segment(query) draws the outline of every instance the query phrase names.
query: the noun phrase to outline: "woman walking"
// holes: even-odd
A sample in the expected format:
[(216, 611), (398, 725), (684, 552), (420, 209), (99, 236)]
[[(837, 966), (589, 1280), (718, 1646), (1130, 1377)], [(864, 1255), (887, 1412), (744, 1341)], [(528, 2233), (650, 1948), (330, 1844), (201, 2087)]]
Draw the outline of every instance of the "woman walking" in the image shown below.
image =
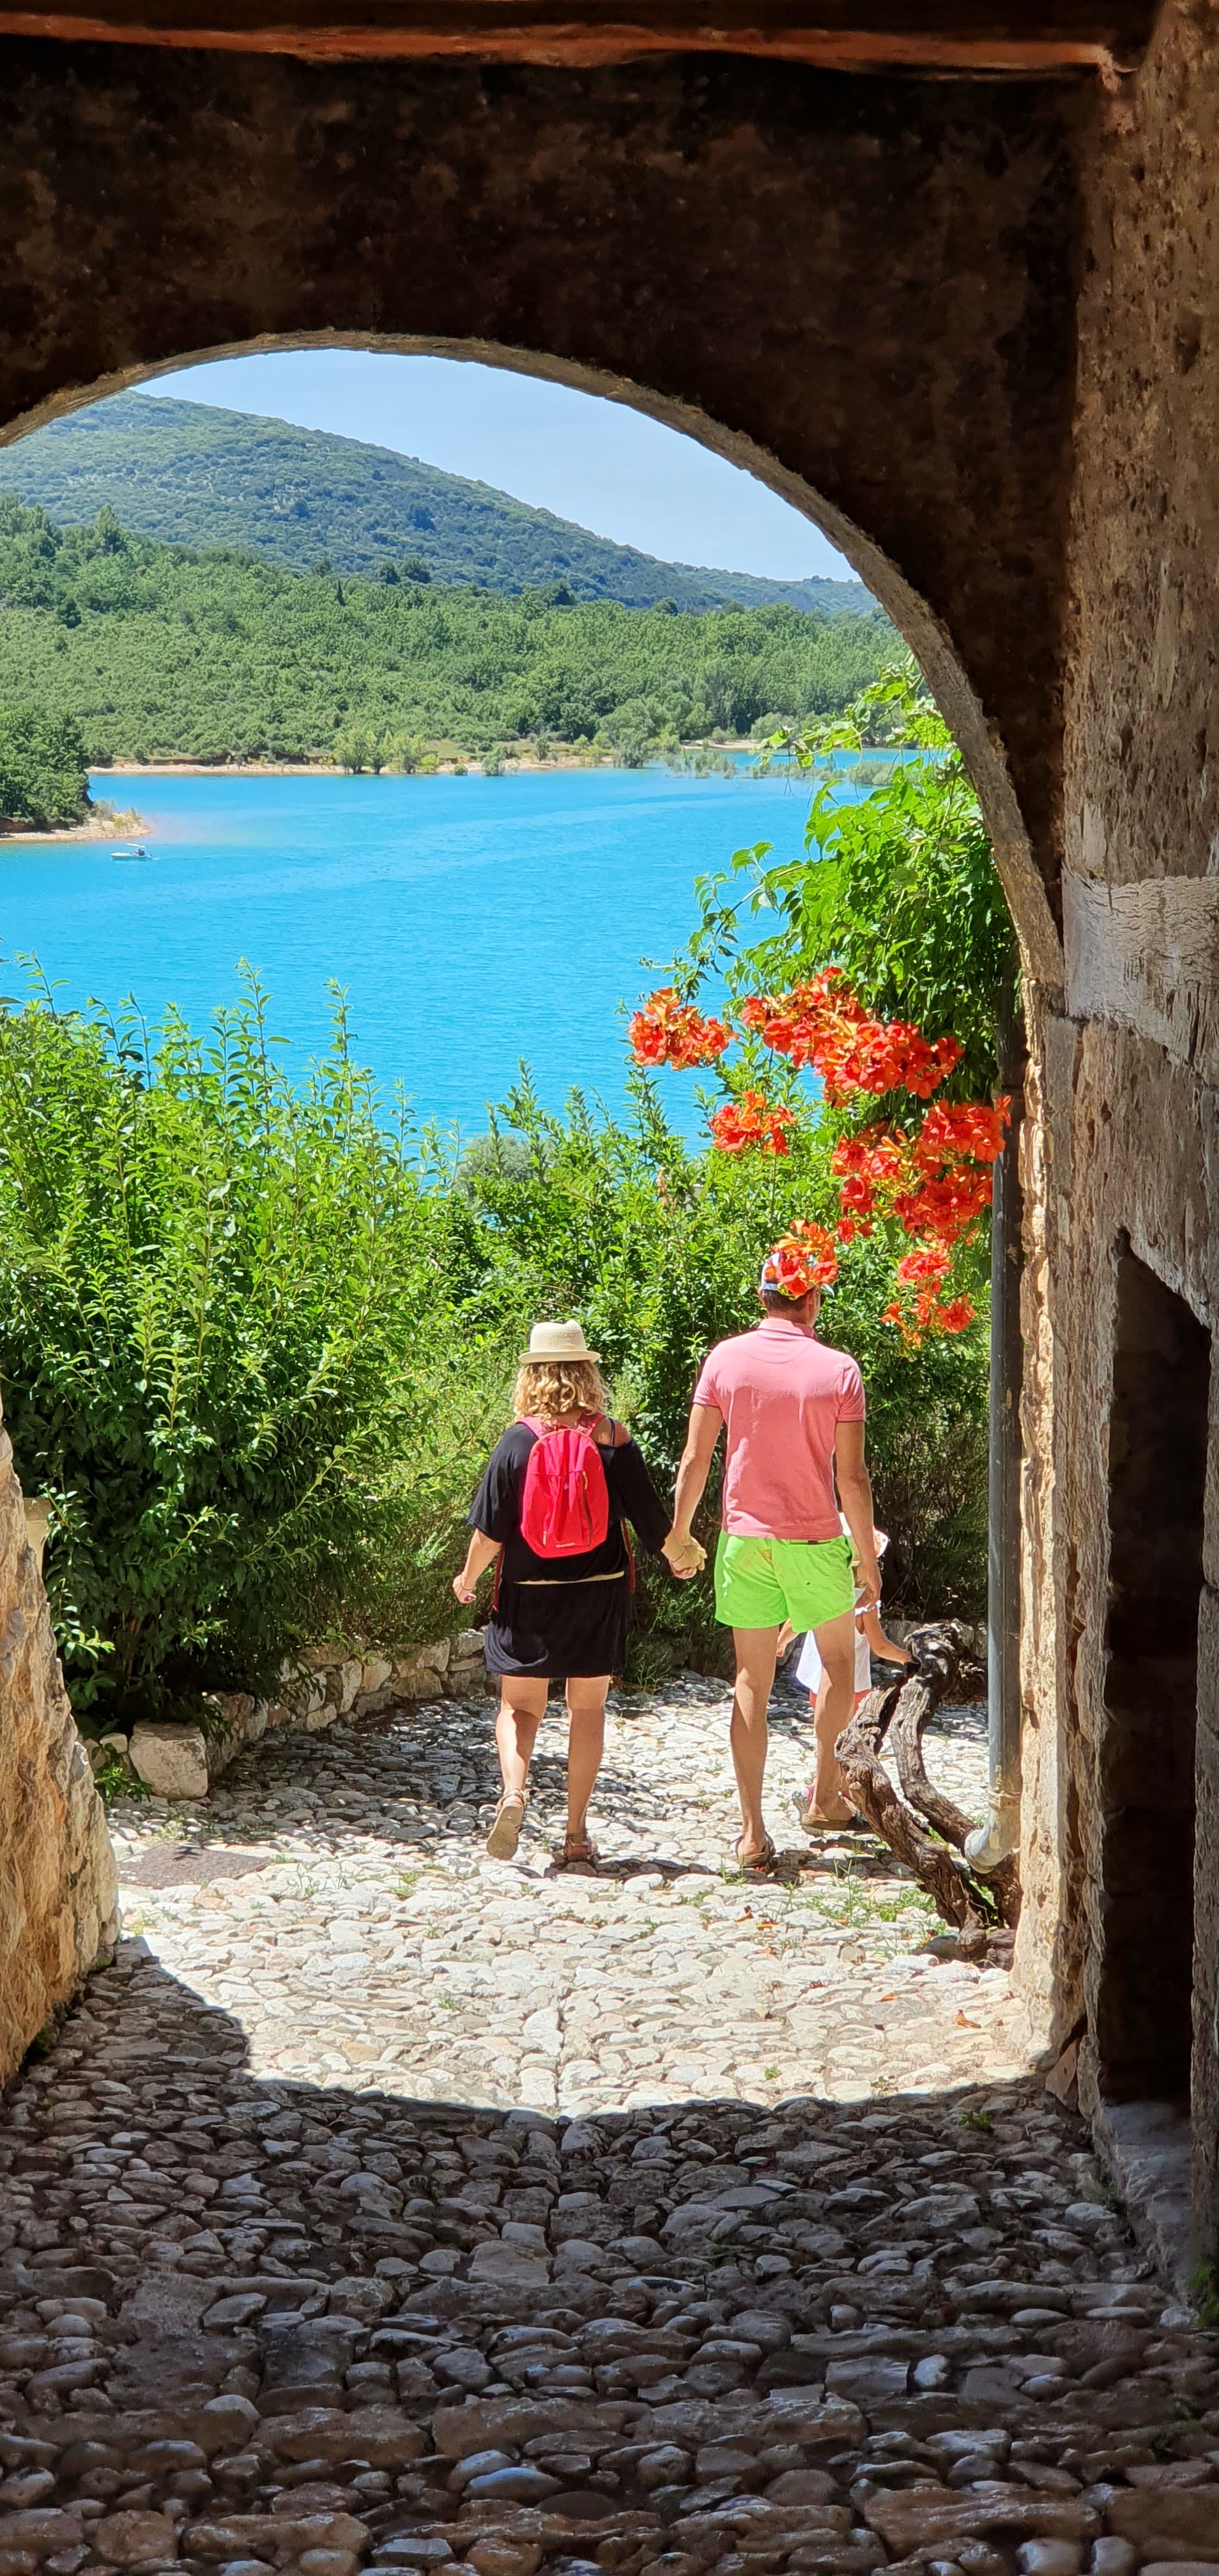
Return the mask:
[(603, 1752), (605, 1701), (610, 1679), (624, 1664), (633, 1569), (625, 1522), (630, 1519), (643, 1546), (682, 1577), (697, 1571), (703, 1552), (691, 1541), (670, 1544), (672, 1528), (635, 1441), (608, 1413), (596, 1353), (588, 1350), (582, 1327), (575, 1322), (535, 1325), (514, 1386), (514, 1419), (492, 1454), (469, 1515), (473, 1533), (464, 1567), (452, 1586), (459, 1601), (472, 1602), (481, 1573), (499, 1559), (485, 1642), (487, 1670), (501, 1680), (501, 1701), (495, 1733), (504, 1789), (485, 1845), (490, 1857), (511, 1859), (526, 1815), (528, 1767), (552, 1682), (565, 1682), (569, 1719), (567, 1824), (560, 1865), (596, 1862), (585, 1819)]

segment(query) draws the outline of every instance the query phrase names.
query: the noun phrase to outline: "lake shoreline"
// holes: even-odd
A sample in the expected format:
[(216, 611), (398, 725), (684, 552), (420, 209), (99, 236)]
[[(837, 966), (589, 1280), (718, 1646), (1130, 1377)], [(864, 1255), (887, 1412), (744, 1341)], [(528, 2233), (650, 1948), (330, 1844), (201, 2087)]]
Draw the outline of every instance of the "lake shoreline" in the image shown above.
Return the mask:
[(56, 827), (42, 830), (31, 827), (27, 829), (0, 827), (0, 853), (7, 847), (20, 848), (92, 844), (131, 836), (146, 831), (147, 826), (137, 811), (131, 810), (106, 816), (92, 816), (81, 825)]
[[(243, 762), (209, 763), (185, 761), (142, 763), (115, 760), (93, 774), (109, 778), (123, 776), (152, 778), (191, 777), (242, 779), (280, 777), (299, 779), (333, 779), (354, 776), (425, 776), (484, 775), (481, 761), (476, 757), (465, 763), (445, 759), (432, 771), (349, 772), (337, 764), (314, 762)], [(549, 758), (501, 756), (503, 765), (496, 775), (573, 774), (597, 770), (612, 770), (622, 765), (608, 751)], [(758, 753), (760, 746), (748, 738), (716, 744), (693, 742), (680, 746), (683, 755), (707, 751), (728, 754)], [(659, 760), (647, 766), (662, 766)]]

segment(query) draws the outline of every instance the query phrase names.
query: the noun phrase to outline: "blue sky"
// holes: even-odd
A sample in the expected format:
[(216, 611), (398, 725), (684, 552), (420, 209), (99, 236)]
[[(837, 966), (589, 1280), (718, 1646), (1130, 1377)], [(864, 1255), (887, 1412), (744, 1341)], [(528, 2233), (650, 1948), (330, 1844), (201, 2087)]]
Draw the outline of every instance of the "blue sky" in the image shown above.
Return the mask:
[(377, 444), (486, 483), (600, 534), (667, 560), (791, 580), (816, 574), (851, 579), (851, 568), (815, 526), (756, 479), (679, 433), (621, 404), (534, 377), (456, 360), (329, 349), (264, 354), (202, 364), (159, 379), (142, 390), (265, 415)]

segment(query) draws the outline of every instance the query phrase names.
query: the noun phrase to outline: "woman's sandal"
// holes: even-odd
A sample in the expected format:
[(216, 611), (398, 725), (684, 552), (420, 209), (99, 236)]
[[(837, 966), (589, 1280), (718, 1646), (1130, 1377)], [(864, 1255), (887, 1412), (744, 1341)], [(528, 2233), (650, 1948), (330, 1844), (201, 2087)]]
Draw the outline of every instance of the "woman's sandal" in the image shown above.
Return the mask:
[(560, 1869), (581, 1866), (597, 1866), (600, 1857), (598, 1849), (585, 1830), (575, 1834), (566, 1833), (561, 1847), (552, 1853), (553, 1866)]
[(772, 1839), (767, 1835), (760, 1849), (747, 1856), (743, 1854), (739, 1842), (735, 1848), (735, 1863), (744, 1878), (768, 1876), (778, 1863), (778, 1853)]
[(499, 1800), (484, 1846), (487, 1855), (498, 1860), (510, 1860), (515, 1856), (528, 1802), (528, 1795), (524, 1792), (504, 1793)]

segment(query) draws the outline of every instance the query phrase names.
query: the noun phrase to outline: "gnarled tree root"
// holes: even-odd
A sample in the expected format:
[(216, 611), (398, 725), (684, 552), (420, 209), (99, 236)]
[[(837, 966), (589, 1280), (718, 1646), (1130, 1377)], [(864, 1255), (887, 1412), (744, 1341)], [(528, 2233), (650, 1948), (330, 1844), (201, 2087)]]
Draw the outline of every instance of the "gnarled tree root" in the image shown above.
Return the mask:
[[(907, 1679), (872, 1692), (838, 1740), (837, 1751), (851, 1800), (933, 1901), (942, 1919), (978, 1947), (1017, 1923), (1021, 1899), (1015, 1859), (984, 1878), (974, 1874), (964, 1856), (964, 1844), (974, 1822), (929, 1779), (923, 1762), (922, 1733), (933, 1712), (962, 1680), (969, 1659), (964, 1631), (954, 1622), (914, 1630), (907, 1640), (913, 1660)], [(897, 1795), (879, 1757), (887, 1735), (893, 1744), (902, 1795)]]

